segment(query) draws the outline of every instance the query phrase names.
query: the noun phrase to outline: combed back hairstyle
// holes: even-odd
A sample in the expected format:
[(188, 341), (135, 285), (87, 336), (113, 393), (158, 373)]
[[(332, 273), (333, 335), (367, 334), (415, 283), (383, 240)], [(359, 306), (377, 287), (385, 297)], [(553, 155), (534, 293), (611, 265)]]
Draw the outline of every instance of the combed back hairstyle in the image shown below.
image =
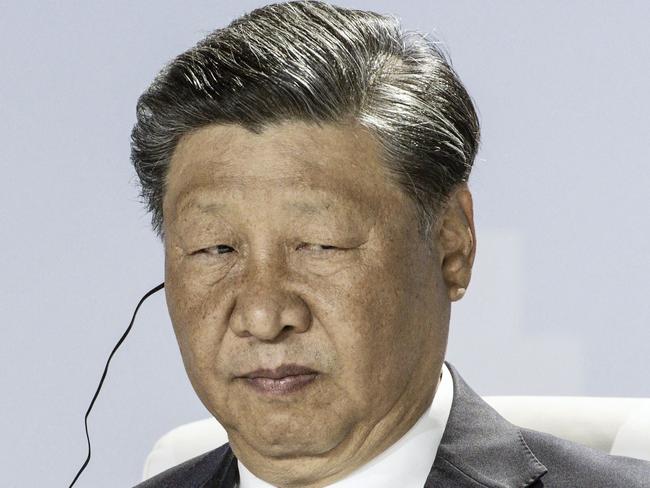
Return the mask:
[(215, 123), (239, 124), (258, 135), (270, 124), (291, 120), (337, 124), (356, 123), (368, 129), (378, 143), (385, 172), (416, 204), (420, 236), (427, 239), (438, 214), (454, 187), (468, 179), (479, 143), (479, 124), (471, 99), (436, 43), (416, 32), (403, 32), (397, 19), (372, 12), (346, 9), (316, 1), (294, 1), (264, 6), (236, 19), (226, 27), (215, 31), (167, 64), (139, 99), (137, 105), (137, 121), (132, 131), (131, 158), (140, 180), (141, 197), (152, 214), (152, 225), (157, 235), (164, 240), (162, 204), (170, 160), (180, 138), (198, 128)]

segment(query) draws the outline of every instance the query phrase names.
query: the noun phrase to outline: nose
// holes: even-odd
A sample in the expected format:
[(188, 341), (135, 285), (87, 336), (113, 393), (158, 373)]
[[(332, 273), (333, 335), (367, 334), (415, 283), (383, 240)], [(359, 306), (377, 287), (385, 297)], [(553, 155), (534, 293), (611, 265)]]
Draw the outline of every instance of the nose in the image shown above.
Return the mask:
[(230, 320), (230, 327), (238, 337), (248, 337), (252, 336), (262, 341), (272, 342), (292, 333), (301, 333), (307, 331), (311, 324), (312, 317), (307, 305), (299, 296), (283, 288), (283, 282), (280, 274), (271, 267), (263, 270), (258, 267), (249, 273), (248, 277), (241, 287)]

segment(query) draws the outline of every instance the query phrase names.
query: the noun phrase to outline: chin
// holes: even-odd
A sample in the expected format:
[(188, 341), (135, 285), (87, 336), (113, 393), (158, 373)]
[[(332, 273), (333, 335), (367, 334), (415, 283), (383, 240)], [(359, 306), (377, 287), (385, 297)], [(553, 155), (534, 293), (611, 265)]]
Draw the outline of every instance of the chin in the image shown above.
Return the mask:
[(336, 445), (333, 442), (331, 446), (321, 438), (317, 443), (312, 439), (276, 439), (273, 444), (259, 443), (256, 449), (264, 456), (270, 458), (293, 458), (317, 456), (321, 455), (331, 450)]
[(254, 424), (249, 423), (247, 427), (240, 428), (238, 431), (249, 445), (254, 446), (256, 451), (265, 456), (272, 457), (293, 457), (318, 456), (335, 449), (346, 436), (346, 430), (343, 425), (332, 425), (325, 419), (316, 425), (312, 419), (304, 419), (290, 418), (281, 420), (268, 418)]

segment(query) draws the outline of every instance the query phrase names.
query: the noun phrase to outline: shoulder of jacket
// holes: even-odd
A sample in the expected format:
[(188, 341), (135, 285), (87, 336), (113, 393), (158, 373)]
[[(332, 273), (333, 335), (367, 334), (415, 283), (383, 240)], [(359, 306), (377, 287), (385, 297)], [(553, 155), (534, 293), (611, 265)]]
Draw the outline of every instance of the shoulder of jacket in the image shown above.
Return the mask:
[(180, 464), (166, 470), (136, 485), (132, 488), (196, 488), (200, 486), (210, 479), (218, 468), (224, 456), (228, 450), (228, 444), (224, 444), (218, 448), (190, 459)]
[(650, 462), (633, 458), (613, 455), (545, 433), (525, 428), (520, 428), (523, 438), (539, 461), (547, 467), (548, 473), (541, 478), (545, 485), (552, 487), (591, 488), (610, 488), (615, 487), (638, 488), (650, 488)]

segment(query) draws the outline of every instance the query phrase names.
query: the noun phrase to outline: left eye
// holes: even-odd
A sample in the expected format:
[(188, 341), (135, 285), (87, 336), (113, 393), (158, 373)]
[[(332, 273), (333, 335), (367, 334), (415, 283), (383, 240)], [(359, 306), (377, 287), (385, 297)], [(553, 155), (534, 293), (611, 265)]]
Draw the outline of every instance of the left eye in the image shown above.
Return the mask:
[(324, 250), (334, 250), (338, 249), (336, 246), (320, 244), (310, 244), (304, 243), (299, 246), (299, 248), (306, 247), (319, 247), (323, 249)]

